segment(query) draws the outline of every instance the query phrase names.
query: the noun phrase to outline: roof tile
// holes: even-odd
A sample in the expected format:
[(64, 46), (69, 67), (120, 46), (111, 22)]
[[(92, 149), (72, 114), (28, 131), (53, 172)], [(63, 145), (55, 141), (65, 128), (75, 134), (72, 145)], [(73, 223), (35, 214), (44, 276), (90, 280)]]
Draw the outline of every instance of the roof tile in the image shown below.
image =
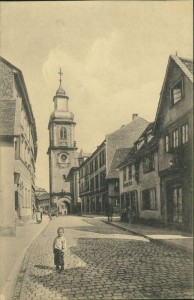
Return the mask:
[(16, 100), (4, 100), (0, 99), (0, 135), (14, 135), (15, 119)]

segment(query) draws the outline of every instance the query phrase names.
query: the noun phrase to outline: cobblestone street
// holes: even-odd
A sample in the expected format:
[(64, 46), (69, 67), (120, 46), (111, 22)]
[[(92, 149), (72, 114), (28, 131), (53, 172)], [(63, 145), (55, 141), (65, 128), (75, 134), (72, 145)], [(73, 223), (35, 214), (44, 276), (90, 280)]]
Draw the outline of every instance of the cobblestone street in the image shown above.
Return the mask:
[[(26, 255), (18, 277), (14, 293), (13, 299), (45, 299), (146, 299), (192, 299), (192, 256), (181, 250), (171, 248), (154, 242), (150, 242), (142, 237), (138, 236), (132, 235), (103, 222), (99, 219), (67, 216), (63, 217), (61, 216), (52, 220), (44, 231), (33, 244)], [(57, 273), (53, 261), (52, 243), (56, 235), (56, 231), (59, 226), (63, 226), (65, 230), (65, 235), (67, 242), (67, 250), (65, 254), (65, 269), (64, 273)]]

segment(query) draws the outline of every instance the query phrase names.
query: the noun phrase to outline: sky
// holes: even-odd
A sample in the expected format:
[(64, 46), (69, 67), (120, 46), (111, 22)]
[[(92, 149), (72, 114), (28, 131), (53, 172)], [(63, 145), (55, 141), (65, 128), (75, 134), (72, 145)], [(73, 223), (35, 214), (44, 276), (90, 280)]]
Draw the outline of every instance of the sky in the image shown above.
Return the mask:
[(132, 114), (136, 113), (148, 121), (154, 120), (167, 65), (169, 56), (177, 54), (182, 57), (192, 58), (192, 1), (180, 1), (67, 1), (61, 2), (53, 1), (35, 2), (0, 2), (1, 23), (0, 40), (0, 55), (22, 71), (35, 118), (38, 138), (38, 155), (36, 165), (36, 185), (49, 191), (49, 172), (47, 151), (49, 143), (48, 126), (49, 118), (54, 109), (53, 97), (59, 85), (59, 67), (63, 68), (62, 85), (69, 97), (69, 110), (74, 113), (76, 125), (75, 131), (78, 151), (82, 149), (86, 152), (92, 153), (104, 139), (106, 135), (132, 121)]

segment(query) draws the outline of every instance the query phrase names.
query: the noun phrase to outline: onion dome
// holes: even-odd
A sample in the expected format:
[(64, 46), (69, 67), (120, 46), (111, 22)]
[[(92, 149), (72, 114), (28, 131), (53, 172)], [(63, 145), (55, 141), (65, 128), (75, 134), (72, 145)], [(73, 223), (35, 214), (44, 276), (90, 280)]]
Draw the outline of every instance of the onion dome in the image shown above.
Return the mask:
[(61, 71), (61, 67), (59, 73), (60, 77), (59, 82), (59, 87), (57, 91), (56, 90), (56, 94), (53, 98), (54, 104), (54, 110), (51, 115), (50, 117), (50, 121), (58, 121), (56, 120), (71, 122), (74, 120), (74, 114), (68, 110), (68, 102), (69, 98), (66, 94), (64, 89), (62, 87), (61, 80), (62, 82), (61, 77), (63, 74)]
[(65, 90), (62, 88), (61, 83), (57, 91), (56, 92), (56, 96), (65, 96), (66, 94), (65, 95)]

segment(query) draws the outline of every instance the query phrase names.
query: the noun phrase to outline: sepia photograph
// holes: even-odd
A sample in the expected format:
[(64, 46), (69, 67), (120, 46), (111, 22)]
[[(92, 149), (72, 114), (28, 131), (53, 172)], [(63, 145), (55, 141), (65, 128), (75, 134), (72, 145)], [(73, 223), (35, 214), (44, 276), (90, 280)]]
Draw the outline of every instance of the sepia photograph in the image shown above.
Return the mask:
[(193, 0), (168, 0), (164, 1), (126, 0), (92, 1), (0, 1), (0, 300), (69, 300), (194, 299), (193, 268)]

